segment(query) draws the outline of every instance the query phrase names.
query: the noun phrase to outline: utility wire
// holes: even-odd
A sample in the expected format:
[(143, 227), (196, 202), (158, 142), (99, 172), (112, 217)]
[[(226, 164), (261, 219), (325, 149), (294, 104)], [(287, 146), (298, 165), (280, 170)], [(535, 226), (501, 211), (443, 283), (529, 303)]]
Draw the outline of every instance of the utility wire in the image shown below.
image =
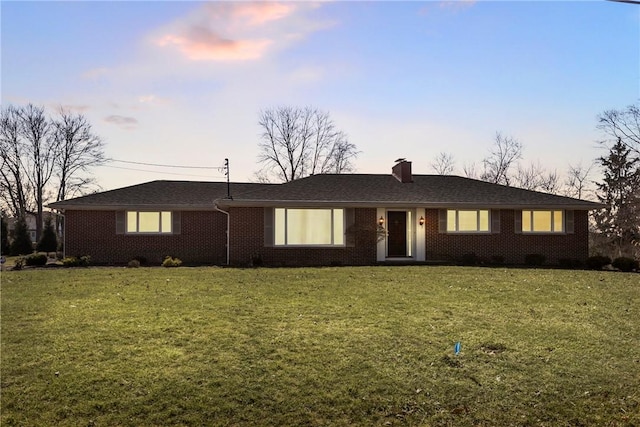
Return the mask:
[[(113, 168), (118, 169), (136, 171), (143, 172), (160, 174), (167, 175), (190, 176), (194, 177), (217, 178), (224, 178), (221, 176), (199, 175), (191, 174), (175, 173), (160, 171), (146, 170), (133, 168), (121, 167), (115, 166), (101, 165), (101, 167)], [(219, 169), (217, 168), (210, 168), (213, 169)]]
[(217, 167), (187, 166), (173, 165), (159, 164), (139, 162), (129, 161), (114, 159), (109, 159), (106, 161), (115, 162), (139, 165), (151, 166), (164, 167), (174, 168), (193, 169), (221, 170), (224, 167)]

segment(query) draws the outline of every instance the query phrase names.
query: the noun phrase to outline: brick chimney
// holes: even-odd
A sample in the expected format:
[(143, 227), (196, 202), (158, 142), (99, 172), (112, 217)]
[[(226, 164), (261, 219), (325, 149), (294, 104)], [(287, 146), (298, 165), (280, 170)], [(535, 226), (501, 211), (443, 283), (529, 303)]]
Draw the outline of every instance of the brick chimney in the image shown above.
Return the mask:
[(398, 180), (403, 183), (409, 183), (413, 182), (412, 175), (411, 166), (411, 162), (403, 158), (399, 158), (401, 159), (396, 160), (396, 164), (392, 167), (392, 175)]

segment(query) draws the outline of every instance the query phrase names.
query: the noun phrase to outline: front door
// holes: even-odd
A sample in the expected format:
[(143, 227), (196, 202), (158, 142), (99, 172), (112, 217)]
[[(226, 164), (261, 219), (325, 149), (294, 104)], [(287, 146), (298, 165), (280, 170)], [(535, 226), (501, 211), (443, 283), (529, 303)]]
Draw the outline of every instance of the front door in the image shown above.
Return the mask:
[(388, 233), (387, 242), (387, 257), (407, 257), (407, 211), (387, 211), (387, 229)]

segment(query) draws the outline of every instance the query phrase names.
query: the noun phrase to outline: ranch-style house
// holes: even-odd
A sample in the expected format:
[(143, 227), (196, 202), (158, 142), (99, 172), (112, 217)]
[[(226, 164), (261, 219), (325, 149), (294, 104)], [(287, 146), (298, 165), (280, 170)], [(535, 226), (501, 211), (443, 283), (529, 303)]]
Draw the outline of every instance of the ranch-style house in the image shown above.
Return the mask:
[(89, 195), (50, 204), (65, 217), (65, 251), (67, 255), (90, 255), (93, 264), (125, 264), (135, 258), (157, 265), (168, 255), (180, 258), (185, 264), (290, 266), (313, 265), (370, 265), (384, 263), (454, 262), (470, 254), (484, 259), (522, 265), (527, 254), (542, 254), (551, 265), (562, 259), (585, 260), (588, 256), (588, 211), (600, 207), (598, 203), (490, 183), (458, 176), (412, 175), (411, 162), (403, 160), (394, 165), (391, 174), (328, 174), (316, 175), (281, 184), (171, 181), (159, 180)]

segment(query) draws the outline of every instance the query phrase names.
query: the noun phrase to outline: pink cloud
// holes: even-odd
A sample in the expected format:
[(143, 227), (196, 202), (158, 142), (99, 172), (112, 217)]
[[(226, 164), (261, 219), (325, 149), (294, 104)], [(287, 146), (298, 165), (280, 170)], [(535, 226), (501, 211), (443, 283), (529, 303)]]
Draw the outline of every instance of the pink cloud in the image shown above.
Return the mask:
[(238, 5), (233, 14), (237, 19), (244, 20), (250, 26), (261, 25), (267, 22), (281, 19), (286, 17), (293, 13), (295, 9), (295, 5), (291, 3), (280, 3), (263, 2), (259, 3), (247, 3)]
[(292, 42), (291, 34), (304, 34), (321, 29), (320, 25), (304, 17), (304, 12), (318, 7), (313, 3), (242, 2), (208, 2), (199, 7), (190, 14), (176, 20), (153, 38), (154, 44), (162, 48), (174, 48), (189, 60), (196, 61), (244, 61), (261, 59), (272, 49), (288, 45)]
[(224, 38), (207, 28), (201, 27), (193, 27), (188, 30), (188, 33), (183, 35), (175, 34), (169, 34), (165, 36), (157, 42), (159, 46), (176, 46), (189, 60), (215, 60), (219, 61), (232, 60), (251, 60), (260, 58), (264, 53), (265, 49), (272, 43), (268, 40), (233, 40)]

